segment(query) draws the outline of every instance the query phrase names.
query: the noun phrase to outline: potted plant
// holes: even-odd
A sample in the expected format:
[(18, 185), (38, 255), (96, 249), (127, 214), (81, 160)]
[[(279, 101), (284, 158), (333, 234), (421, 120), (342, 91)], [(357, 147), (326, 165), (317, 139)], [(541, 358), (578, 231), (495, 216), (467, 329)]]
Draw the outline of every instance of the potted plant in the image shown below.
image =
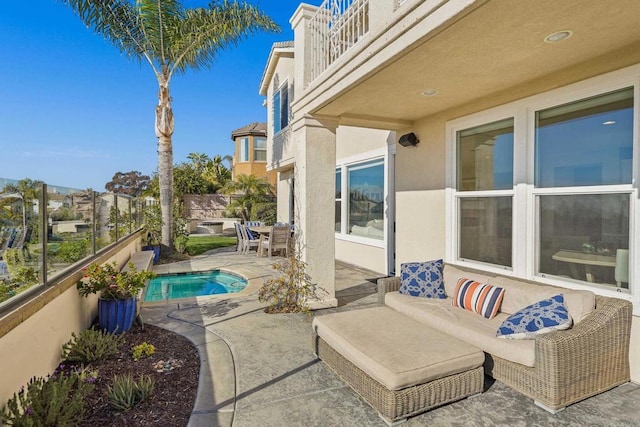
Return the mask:
[(144, 233), (142, 250), (153, 250), (154, 254), (154, 264), (157, 264), (160, 256), (160, 245), (162, 237), (162, 227), (163, 223), (160, 205), (158, 203), (146, 206), (143, 215), (145, 233)]
[(94, 263), (87, 268), (84, 276), (77, 284), (77, 288), (81, 296), (85, 297), (90, 294), (100, 293), (98, 304), (98, 318), (100, 327), (111, 333), (117, 332), (119, 333), (128, 331), (131, 327), (136, 316), (137, 304), (137, 294), (145, 285), (148, 280), (154, 277), (154, 273), (147, 271), (137, 271), (132, 262), (128, 263), (128, 270), (124, 271), (117, 270), (115, 262), (102, 265)]

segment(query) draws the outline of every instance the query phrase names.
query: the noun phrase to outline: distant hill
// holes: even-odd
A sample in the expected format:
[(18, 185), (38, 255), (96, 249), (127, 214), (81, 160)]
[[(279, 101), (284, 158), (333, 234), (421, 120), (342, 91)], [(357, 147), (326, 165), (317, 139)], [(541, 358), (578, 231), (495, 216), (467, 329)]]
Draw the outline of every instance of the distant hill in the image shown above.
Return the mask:
[[(72, 188), (60, 186), (52, 185), (47, 182), (47, 192), (50, 193), (63, 194), (63, 195), (80, 192), (85, 191), (82, 189)], [(12, 184), (18, 184), (19, 180), (0, 177), (0, 192), (2, 192), (5, 186)]]

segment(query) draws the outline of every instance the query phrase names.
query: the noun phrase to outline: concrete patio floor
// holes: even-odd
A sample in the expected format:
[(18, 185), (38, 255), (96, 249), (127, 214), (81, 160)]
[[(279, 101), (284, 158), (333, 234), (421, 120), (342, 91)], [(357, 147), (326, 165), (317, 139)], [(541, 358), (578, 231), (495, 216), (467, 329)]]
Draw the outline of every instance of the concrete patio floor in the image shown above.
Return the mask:
[[(302, 314), (266, 314), (256, 295), (207, 297), (199, 300), (143, 307), (142, 314), (144, 321), (181, 334), (189, 338), (199, 350), (201, 361), (200, 385), (189, 426), (385, 426), (376, 412), (354, 392), (330, 369), (313, 355), (311, 339), (311, 322), (314, 317), (337, 311), (358, 309), (377, 305), (375, 279), (378, 274), (341, 263), (336, 263), (336, 293), (340, 307), (314, 312), (312, 316)], [(534, 405), (533, 401), (505, 385), (485, 377), (485, 392), (480, 395), (444, 406), (412, 418), (404, 426), (640, 426), (640, 386), (629, 383), (571, 406), (554, 416)], [(244, 256), (234, 252), (219, 251), (187, 261), (154, 267), (155, 272), (216, 269), (223, 268), (239, 272), (248, 278), (263, 281), (271, 276), (273, 259)]]

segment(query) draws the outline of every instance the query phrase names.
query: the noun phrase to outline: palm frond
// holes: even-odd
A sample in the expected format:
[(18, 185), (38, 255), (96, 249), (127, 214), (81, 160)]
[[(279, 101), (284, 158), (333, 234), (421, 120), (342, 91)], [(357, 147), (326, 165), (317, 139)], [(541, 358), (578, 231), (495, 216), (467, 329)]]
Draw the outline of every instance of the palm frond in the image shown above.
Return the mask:
[(167, 49), (171, 44), (170, 40), (172, 31), (170, 30), (175, 27), (179, 27), (181, 22), (184, 18), (184, 10), (179, 2), (175, 0), (136, 0), (136, 7), (140, 21), (142, 31), (154, 54), (155, 60), (167, 66), (169, 57)]
[(153, 68), (152, 49), (142, 30), (140, 18), (131, 3), (126, 0), (59, 0), (71, 7), (85, 25), (109, 41), (123, 53), (130, 57), (140, 60), (146, 59)]
[(278, 32), (279, 28), (272, 19), (254, 6), (246, 3), (230, 2), (226, 0), (220, 2), (211, 2), (207, 8), (186, 9), (184, 20), (178, 25), (173, 28), (171, 51), (171, 73), (178, 72), (183, 73), (187, 68), (198, 69), (209, 67), (219, 51), (230, 45), (236, 45), (246, 37), (259, 31), (267, 31)]

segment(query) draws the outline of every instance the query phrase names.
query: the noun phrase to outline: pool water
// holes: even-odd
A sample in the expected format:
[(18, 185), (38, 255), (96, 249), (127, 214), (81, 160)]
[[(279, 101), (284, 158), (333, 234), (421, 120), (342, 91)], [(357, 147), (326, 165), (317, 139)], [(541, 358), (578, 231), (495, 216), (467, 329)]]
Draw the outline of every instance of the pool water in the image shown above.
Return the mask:
[(202, 296), (240, 292), (246, 287), (247, 283), (245, 279), (235, 275), (217, 270), (212, 271), (166, 275), (162, 275), (151, 279), (147, 287), (144, 302), (150, 302)]

